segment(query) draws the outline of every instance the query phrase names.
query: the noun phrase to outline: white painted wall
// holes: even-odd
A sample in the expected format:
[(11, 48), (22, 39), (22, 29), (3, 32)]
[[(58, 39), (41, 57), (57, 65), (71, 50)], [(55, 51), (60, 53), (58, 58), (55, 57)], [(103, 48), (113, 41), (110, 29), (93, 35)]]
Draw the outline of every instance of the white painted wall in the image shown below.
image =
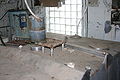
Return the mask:
[[(98, 0), (98, 3), (97, 4), (89, 5), (89, 2), (88, 5), (88, 19), (87, 19), (83, 21), (86, 22), (84, 21), (88, 20), (88, 24), (87, 22), (88, 26), (87, 25), (88, 29), (88, 30), (85, 31), (88, 32), (88, 36), (85, 37), (100, 39), (105, 40), (115, 41), (120, 42), (120, 27), (116, 27), (115, 25), (110, 25), (112, 26), (112, 30), (108, 33), (105, 34), (104, 28), (105, 26), (105, 22), (107, 21), (111, 21), (111, 10), (112, 0), (106, 0), (108, 2), (106, 3), (110, 5), (108, 6), (106, 6), (103, 2), (104, 0)], [(89, 1), (93, 1), (95, 0), (91, 0)]]
[[(111, 12), (109, 7), (106, 7), (104, 3), (103, 4), (103, 0), (98, 0), (98, 1), (97, 5), (93, 6), (88, 6), (88, 37), (92, 38), (90, 37), (100, 39), (105, 39), (105, 32), (104, 31), (105, 21), (109, 20), (110, 22), (111, 20)], [(111, 3), (111, 0), (107, 0), (107, 3)]]

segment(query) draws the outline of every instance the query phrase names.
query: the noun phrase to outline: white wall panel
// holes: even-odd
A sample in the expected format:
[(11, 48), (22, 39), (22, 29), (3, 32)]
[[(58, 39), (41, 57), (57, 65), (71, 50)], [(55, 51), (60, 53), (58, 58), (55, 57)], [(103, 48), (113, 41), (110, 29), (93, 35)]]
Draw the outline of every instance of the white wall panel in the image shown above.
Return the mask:
[[(90, 37), (100, 39), (105, 39), (105, 34), (104, 29), (105, 25), (105, 21), (109, 20), (110, 22), (111, 20), (111, 15), (110, 6), (109, 7), (107, 6), (103, 3), (103, 0), (98, 0), (98, 1), (97, 5), (99, 6), (91, 6), (93, 7), (89, 6), (88, 7), (88, 37)], [(111, 0), (107, 0), (107, 4), (108, 2), (110, 5), (111, 2)]]

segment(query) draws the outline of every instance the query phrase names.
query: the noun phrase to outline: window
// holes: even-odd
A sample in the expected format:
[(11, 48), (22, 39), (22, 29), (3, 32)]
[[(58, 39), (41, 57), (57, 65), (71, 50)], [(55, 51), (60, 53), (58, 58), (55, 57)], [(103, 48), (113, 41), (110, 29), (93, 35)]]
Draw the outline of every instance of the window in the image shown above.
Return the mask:
[[(82, 0), (65, 0), (65, 5), (61, 5), (63, 6), (58, 8), (56, 7), (52, 7), (46, 8), (46, 24), (47, 30), (48, 32), (57, 33), (61, 34), (72, 35), (76, 34), (77, 30), (75, 29), (78, 29), (78, 36), (79, 34), (81, 37), (81, 32), (82, 28), (81, 23), (80, 23), (79, 27), (78, 24), (81, 19), (82, 15)], [(76, 27), (78, 26), (78, 28)]]

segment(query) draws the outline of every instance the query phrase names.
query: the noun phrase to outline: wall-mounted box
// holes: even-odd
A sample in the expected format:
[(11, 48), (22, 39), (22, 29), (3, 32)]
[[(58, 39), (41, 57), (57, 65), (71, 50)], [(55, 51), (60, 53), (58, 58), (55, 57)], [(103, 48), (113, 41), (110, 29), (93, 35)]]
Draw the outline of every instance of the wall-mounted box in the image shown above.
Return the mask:
[(28, 15), (26, 11), (9, 11), (8, 13), (9, 21), (9, 25), (11, 28), (11, 35), (13, 35), (18, 38), (24, 39), (28, 39), (29, 37), (29, 30), (30, 28)]

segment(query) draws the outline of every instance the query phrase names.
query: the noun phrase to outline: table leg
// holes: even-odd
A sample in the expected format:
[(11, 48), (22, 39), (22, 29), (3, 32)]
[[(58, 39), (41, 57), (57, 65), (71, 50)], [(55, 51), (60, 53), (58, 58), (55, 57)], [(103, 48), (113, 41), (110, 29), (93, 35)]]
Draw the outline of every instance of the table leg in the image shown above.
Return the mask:
[(42, 53), (46, 52), (45, 51), (43, 46), (42, 49)]
[(52, 47), (50, 50), (50, 56), (54, 55), (53, 54), (54, 49)]
[(63, 42), (62, 46), (62, 50), (64, 50), (64, 48), (65, 44)]

